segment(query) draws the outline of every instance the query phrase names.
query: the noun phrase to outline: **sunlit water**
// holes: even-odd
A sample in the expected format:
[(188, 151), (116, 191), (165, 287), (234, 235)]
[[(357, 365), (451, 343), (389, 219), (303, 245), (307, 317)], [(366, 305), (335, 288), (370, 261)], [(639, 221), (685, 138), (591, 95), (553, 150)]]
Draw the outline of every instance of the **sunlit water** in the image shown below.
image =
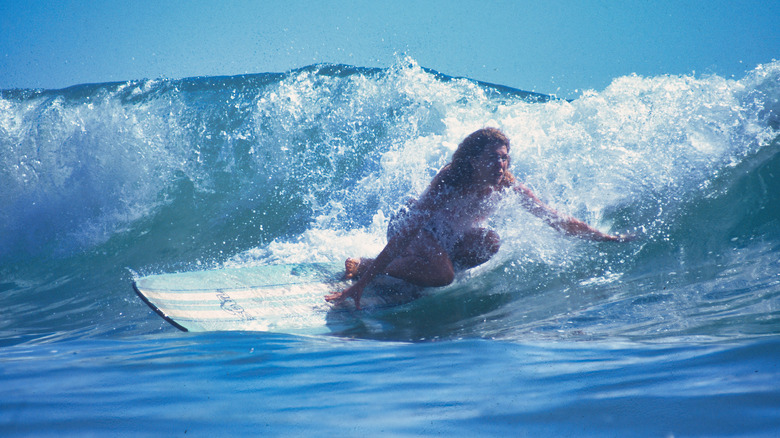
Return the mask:
[[(780, 431), (780, 260), (780, 62), (759, 66), (743, 78), (671, 76), (616, 78), (609, 87), (566, 101), (439, 75), (407, 59), (386, 70), (320, 65), (288, 73), (86, 85), (60, 90), (7, 90), (0, 92), (0, 395), (1, 435), (180, 435), (253, 434), (290, 435), (525, 435), (772, 436)], [(348, 256), (376, 254), (384, 245), (387, 218), (400, 203), (419, 194), (466, 134), (485, 125), (501, 128), (510, 136), (513, 172), (545, 201), (608, 232), (634, 232), (640, 238), (625, 244), (586, 242), (559, 235), (507, 197), (490, 224), (503, 238), (496, 258), (417, 301), (393, 309), (355, 314), (350, 329), (329, 336), (307, 337), (266, 333), (183, 333), (168, 325), (133, 294), (131, 275), (277, 263), (342, 260)]]

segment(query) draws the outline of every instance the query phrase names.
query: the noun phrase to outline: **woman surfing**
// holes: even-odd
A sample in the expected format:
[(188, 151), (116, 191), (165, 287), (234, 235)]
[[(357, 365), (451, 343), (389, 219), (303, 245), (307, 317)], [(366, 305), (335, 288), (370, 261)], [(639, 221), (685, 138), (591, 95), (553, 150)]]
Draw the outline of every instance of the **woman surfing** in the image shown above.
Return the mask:
[(390, 221), (388, 228), (388, 243), (376, 258), (347, 259), (345, 278), (358, 280), (346, 290), (325, 296), (326, 301), (338, 303), (352, 297), (358, 310), (363, 290), (380, 273), (423, 287), (440, 287), (452, 283), (456, 271), (471, 268), (486, 262), (500, 249), (500, 236), (494, 231), (482, 226), (493, 212), (499, 198), (513, 192), (519, 195), (523, 207), (555, 229), (565, 234), (596, 241), (627, 241), (631, 236), (606, 234), (577, 219), (561, 214), (541, 201), (524, 185), (516, 180), (509, 170), (510, 141), (504, 133), (494, 128), (483, 128), (469, 135), (460, 143), (450, 163), (440, 170), (419, 199), (406, 205)]

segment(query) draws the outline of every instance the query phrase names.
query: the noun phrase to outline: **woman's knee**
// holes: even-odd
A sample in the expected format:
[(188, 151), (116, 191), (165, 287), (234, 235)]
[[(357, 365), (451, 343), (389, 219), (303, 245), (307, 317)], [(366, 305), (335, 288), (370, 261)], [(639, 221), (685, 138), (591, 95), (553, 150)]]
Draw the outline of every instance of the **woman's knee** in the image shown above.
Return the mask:
[(482, 247), (484, 248), (485, 252), (490, 254), (491, 256), (497, 253), (501, 245), (501, 241), (500, 237), (496, 231), (490, 230), (484, 230), (482, 241)]
[(454, 275), (455, 277), (454, 269), (451, 263), (447, 263), (439, 266), (435, 273), (430, 273), (433, 274), (429, 276), (429, 282), (428, 287), (441, 287), (449, 285), (454, 281)]
[(455, 251), (455, 262), (462, 268), (470, 268), (485, 263), (499, 251), (501, 245), (500, 236), (495, 231), (486, 229), (477, 229), (468, 235), (460, 242)]

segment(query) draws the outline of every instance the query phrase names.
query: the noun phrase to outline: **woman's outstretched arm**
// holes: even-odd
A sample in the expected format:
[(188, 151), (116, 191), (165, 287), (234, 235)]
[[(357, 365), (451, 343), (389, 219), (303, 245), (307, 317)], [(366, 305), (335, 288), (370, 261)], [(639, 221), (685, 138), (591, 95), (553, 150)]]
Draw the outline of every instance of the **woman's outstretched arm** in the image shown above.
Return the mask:
[(612, 235), (606, 234), (594, 228), (581, 220), (565, 215), (561, 214), (551, 207), (543, 202), (537, 197), (525, 186), (519, 182), (514, 185), (514, 191), (520, 195), (522, 205), (531, 213), (544, 221), (554, 229), (565, 234), (595, 241), (616, 241), (620, 242), (632, 240), (632, 235)]

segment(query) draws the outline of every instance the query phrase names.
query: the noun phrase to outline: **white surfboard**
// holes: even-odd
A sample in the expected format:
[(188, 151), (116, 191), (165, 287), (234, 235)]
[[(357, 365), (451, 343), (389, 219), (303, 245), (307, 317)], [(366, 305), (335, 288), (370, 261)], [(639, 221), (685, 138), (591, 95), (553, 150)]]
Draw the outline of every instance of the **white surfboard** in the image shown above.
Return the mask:
[[(352, 283), (340, 280), (344, 273), (343, 263), (310, 263), (222, 269), (146, 276), (134, 279), (133, 286), (139, 297), (168, 322), (183, 331), (263, 331), (296, 334), (322, 334), (341, 331), (349, 327), (355, 318), (352, 314), (355, 310), (352, 300), (347, 300), (342, 304), (335, 306), (323, 300), (326, 294), (345, 289)], [(369, 310), (401, 304), (419, 297), (420, 289), (389, 277), (382, 277), (374, 280), (361, 299), (361, 309)]]

